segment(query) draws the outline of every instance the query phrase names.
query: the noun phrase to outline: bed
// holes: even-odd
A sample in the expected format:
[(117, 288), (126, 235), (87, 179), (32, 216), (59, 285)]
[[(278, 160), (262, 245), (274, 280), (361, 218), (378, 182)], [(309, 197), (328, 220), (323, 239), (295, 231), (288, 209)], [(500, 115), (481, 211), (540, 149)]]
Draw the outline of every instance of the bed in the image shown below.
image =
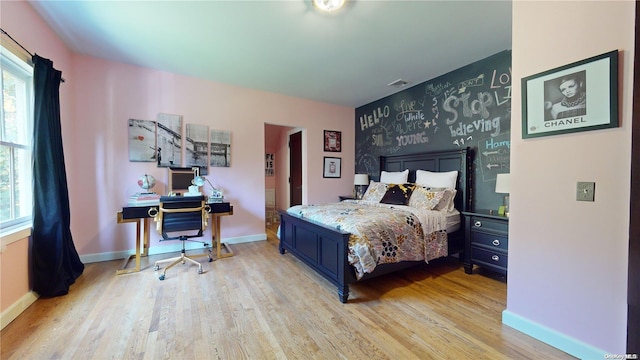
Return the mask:
[[(349, 242), (351, 233), (333, 225), (327, 225), (285, 210), (278, 210), (281, 222), (279, 232), (279, 251), (283, 255), (289, 252), (337, 287), (338, 297), (342, 303), (347, 303), (349, 294), (349, 285), (359, 281), (401, 270), (425, 262), (425, 260), (419, 260), (377, 264), (373, 270), (362, 275), (350, 262)], [(458, 171), (456, 182), (456, 193), (453, 202), (455, 209), (460, 212), (471, 210), (472, 194), (471, 177), (472, 151), (468, 148), (453, 151), (422, 153), (405, 155), (386, 156), (380, 157), (380, 171), (399, 172), (409, 169), (408, 182), (413, 183), (416, 179), (416, 170), (425, 170), (433, 172), (441, 172)], [(458, 254), (461, 260), (464, 247), (464, 222), (459, 220), (460, 224), (455, 231), (447, 232), (445, 250), (439, 255), (446, 256)], [(339, 205), (348, 208), (349, 204)]]

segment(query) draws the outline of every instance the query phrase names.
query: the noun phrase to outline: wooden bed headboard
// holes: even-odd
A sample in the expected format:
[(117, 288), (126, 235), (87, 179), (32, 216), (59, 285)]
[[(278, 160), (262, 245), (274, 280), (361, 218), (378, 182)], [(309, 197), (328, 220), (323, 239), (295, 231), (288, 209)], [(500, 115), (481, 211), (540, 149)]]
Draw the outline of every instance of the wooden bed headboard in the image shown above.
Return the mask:
[(455, 207), (460, 211), (471, 211), (473, 198), (472, 193), (473, 191), (471, 178), (472, 172), (472, 150), (469, 148), (451, 151), (420, 153), (404, 155), (380, 156), (380, 171), (390, 171), (394, 172), (409, 169), (409, 182), (415, 182), (416, 170), (424, 170), (436, 172), (441, 172), (458, 170), (458, 179), (457, 192), (455, 200)]

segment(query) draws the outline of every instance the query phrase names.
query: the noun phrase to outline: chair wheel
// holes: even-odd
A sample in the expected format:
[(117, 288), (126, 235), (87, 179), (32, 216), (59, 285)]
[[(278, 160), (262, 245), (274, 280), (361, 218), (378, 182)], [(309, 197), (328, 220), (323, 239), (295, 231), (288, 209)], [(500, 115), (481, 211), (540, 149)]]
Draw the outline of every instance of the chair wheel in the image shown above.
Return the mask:
[(208, 262), (212, 262), (213, 260), (214, 259), (210, 258), (209, 257)]
[(154, 271), (158, 271), (159, 270), (159, 266), (157, 265), (154, 266)]
[(165, 279), (165, 275), (160, 275), (159, 277), (159, 281), (160, 279), (161, 281)]
[(203, 274), (203, 272), (200, 268), (198, 271), (198, 274)]

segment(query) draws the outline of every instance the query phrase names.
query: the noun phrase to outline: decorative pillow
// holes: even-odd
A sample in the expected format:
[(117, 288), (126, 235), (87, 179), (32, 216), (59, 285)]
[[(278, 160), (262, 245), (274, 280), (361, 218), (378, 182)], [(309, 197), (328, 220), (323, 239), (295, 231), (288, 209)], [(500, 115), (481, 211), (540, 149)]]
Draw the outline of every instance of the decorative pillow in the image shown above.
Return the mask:
[(369, 201), (380, 202), (387, 190), (387, 184), (379, 182), (371, 181), (365, 193), (361, 199), (365, 201)]
[(454, 201), (457, 190), (450, 188), (431, 188), (431, 191), (435, 191), (442, 192), (443, 196), (440, 202), (436, 206), (433, 210), (451, 212), (454, 208)]
[(430, 188), (421, 186), (416, 186), (411, 195), (409, 199), (408, 206), (420, 209), (427, 210), (431, 210), (435, 209), (442, 200), (445, 195), (445, 191), (435, 191)]
[(458, 172), (457, 170), (446, 172), (434, 172), (422, 170), (416, 170), (416, 184), (428, 187), (436, 187), (449, 188), (456, 189)]
[(388, 184), (402, 184), (407, 183), (409, 170), (407, 168), (407, 170), (400, 172), (392, 172), (382, 171), (381, 174), (380, 178), (380, 182)]
[(414, 184), (404, 183), (406, 184), (389, 184), (386, 193), (380, 201), (380, 203), (392, 204), (397, 205), (405, 205), (407, 204), (415, 186)]

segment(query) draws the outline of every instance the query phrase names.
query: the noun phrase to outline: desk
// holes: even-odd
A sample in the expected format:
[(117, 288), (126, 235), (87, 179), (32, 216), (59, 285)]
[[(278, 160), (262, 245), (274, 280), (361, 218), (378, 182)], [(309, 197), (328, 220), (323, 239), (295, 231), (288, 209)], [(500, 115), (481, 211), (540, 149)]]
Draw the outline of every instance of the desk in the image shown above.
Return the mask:
[[(121, 211), (117, 212), (117, 223), (136, 223), (136, 253), (127, 257), (122, 265), (116, 272), (117, 275), (131, 273), (140, 271), (141, 265), (141, 258), (148, 256), (150, 225), (153, 219), (148, 213), (149, 209), (159, 205), (142, 205), (140, 206), (124, 206)], [(210, 208), (209, 213), (212, 214), (212, 245), (216, 247), (217, 259), (233, 256), (233, 252), (226, 243), (221, 243), (220, 238), (220, 216), (233, 215), (233, 207), (226, 201), (221, 203), (207, 203)], [(135, 267), (130, 269), (125, 269), (131, 259), (135, 259)], [(224, 248), (224, 253), (221, 248)]]

